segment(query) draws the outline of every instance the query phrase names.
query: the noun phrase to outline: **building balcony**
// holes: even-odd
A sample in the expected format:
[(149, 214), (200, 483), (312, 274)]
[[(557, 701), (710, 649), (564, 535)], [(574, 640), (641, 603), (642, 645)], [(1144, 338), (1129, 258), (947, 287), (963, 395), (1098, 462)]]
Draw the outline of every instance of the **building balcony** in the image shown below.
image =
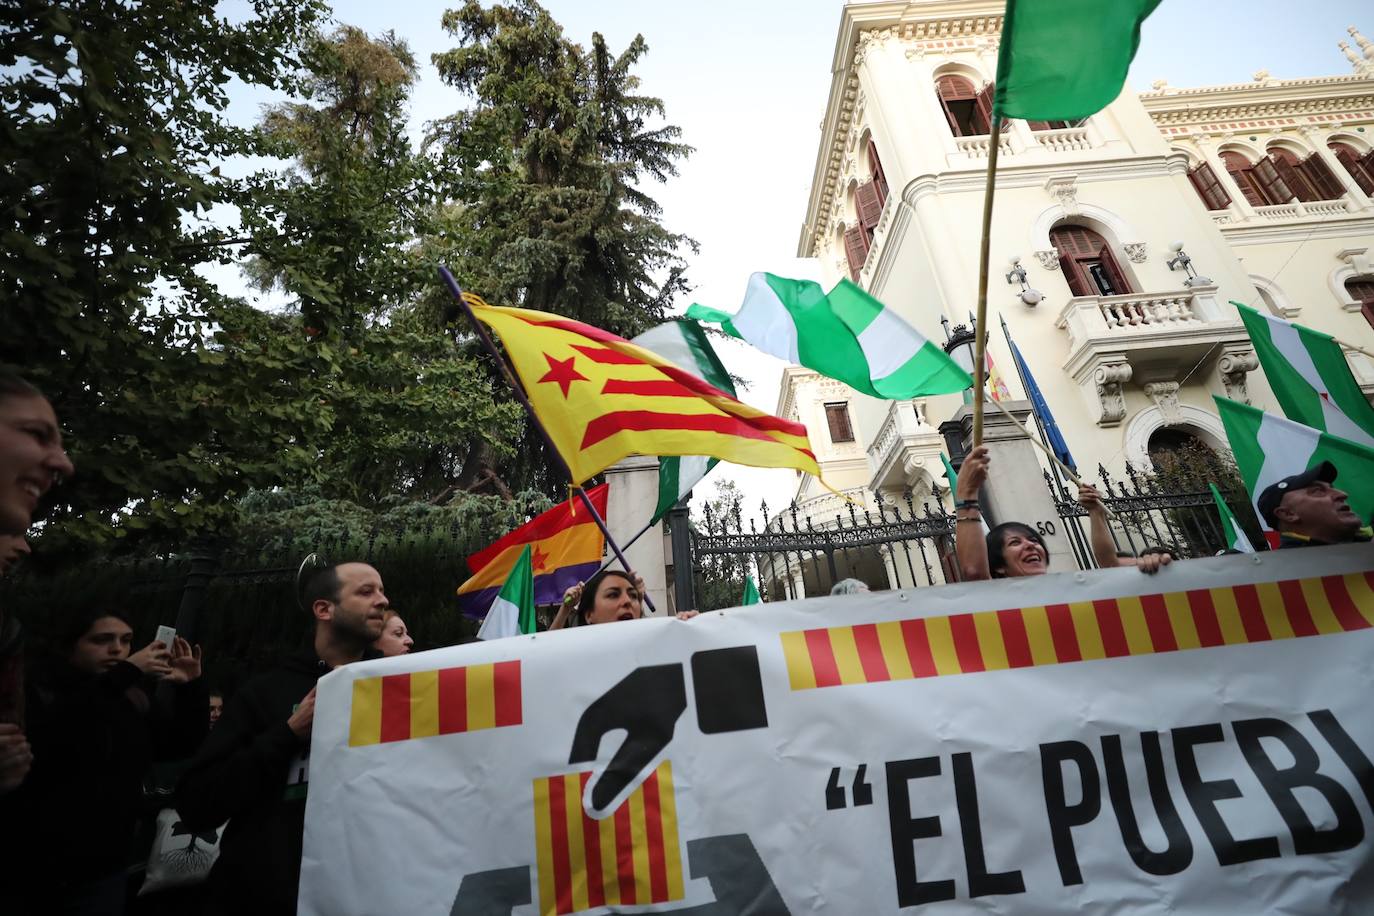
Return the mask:
[(1210, 215), (1217, 224), (1225, 229), (1240, 227), (1250, 228), (1278, 224), (1320, 221), (1332, 218), (1369, 218), (1371, 212), (1347, 196), (1333, 200), (1303, 202), (1295, 199), (1283, 204), (1250, 207), (1251, 216), (1233, 204), (1225, 210), (1211, 211)]
[(1118, 425), (1125, 417), (1123, 387), (1132, 381), (1140, 385), (1168, 417), (1177, 413), (1177, 391), (1183, 382), (1205, 380), (1198, 370), (1216, 368), (1230, 397), (1248, 402), (1244, 376), (1257, 366), (1248, 335), (1239, 319), (1219, 305), (1216, 286), (1199, 286), (1165, 293), (1074, 297), (1067, 302), (1057, 317), (1056, 326), (1069, 332), (1070, 346), (1064, 369), (1082, 389), (1096, 423), (1105, 427)]
[(937, 429), (926, 421), (924, 400), (902, 400), (889, 402), (887, 413), (867, 450), (868, 460), (873, 473), (868, 489), (892, 499), (907, 491), (912, 491), (918, 500), (923, 499), (933, 491), (933, 483), (943, 476), (943, 465), (940, 459), (944, 442)]
[(1055, 152), (1062, 152), (1092, 149), (1092, 144), (1088, 128), (1084, 126), (1061, 129), (1037, 131), (1032, 134), (1039, 146), (1045, 149)]

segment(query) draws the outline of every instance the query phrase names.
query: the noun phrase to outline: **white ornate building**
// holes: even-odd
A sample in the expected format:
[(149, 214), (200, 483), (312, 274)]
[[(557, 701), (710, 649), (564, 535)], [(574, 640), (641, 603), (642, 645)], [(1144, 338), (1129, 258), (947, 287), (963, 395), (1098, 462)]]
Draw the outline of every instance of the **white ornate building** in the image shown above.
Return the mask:
[[(996, 318), (1005, 319), (1081, 465), (1148, 466), (1150, 450), (1187, 435), (1221, 448), (1226, 440), (1211, 398), (1216, 393), (1277, 410), (1230, 300), (1251, 304), (1374, 350), (1374, 45), (1353, 28), (1340, 46), (1353, 67), (1350, 74), (1280, 81), (1261, 71), (1248, 82), (1191, 90), (1160, 83), (1142, 94), (1128, 88), (1106, 109), (1078, 124), (1008, 122), (1002, 132), (992, 242), (989, 349), (1014, 398), (1025, 396)], [(940, 320), (965, 324), (976, 300), (979, 234), (1002, 3), (982, 0), (850, 4), (844, 10), (832, 64), (833, 77), (798, 255), (818, 258), (829, 283), (849, 275), (935, 341), (945, 339)], [(943, 485), (938, 426), (962, 405), (957, 395), (897, 403), (871, 399), (804, 369), (785, 371), (778, 414), (806, 422), (827, 480), (842, 490), (926, 495)], [(1374, 363), (1351, 351), (1352, 370), (1367, 392), (1374, 392)], [(1015, 257), (1042, 300), (1028, 306), (1011, 271)], [(796, 498), (801, 507), (832, 497), (805, 477)], [(1191, 270), (1175, 257), (1181, 245)]]

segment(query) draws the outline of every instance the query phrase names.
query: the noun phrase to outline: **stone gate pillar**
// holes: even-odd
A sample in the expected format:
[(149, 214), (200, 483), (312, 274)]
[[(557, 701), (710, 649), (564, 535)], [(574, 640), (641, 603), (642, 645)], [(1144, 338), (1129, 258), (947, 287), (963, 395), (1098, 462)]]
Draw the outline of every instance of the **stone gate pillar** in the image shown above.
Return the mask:
[[(609, 486), (606, 524), (633, 568), (643, 578), (646, 590), (659, 615), (667, 614), (669, 607), (666, 568), (671, 562), (671, 557), (665, 557), (662, 523), (657, 524), (627, 548), (626, 543), (639, 531), (652, 515), (658, 499), (658, 458), (650, 456), (635, 456), (623, 460), (605, 471)], [(619, 562), (613, 562), (611, 568), (620, 568)], [(647, 604), (644, 609), (646, 616), (651, 615)], [(613, 556), (607, 544), (607, 557)]]
[[(1044, 481), (1039, 451), (1025, 434), (1018, 429), (995, 407), (986, 404), (984, 412), (984, 444), (989, 448), (990, 458), (989, 478), (979, 498), (989, 527), (1007, 521), (1022, 522), (1037, 530), (1043, 536), (1050, 555), (1050, 570), (1059, 572), (1079, 569), (1063, 522), (1059, 517)], [(961, 406), (950, 420), (960, 425), (965, 453), (972, 448), (973, 405)], [(1030, 422), (1031, 406), (1030, 401), (1003, 401), (1003, 406), (1024, 425)]]

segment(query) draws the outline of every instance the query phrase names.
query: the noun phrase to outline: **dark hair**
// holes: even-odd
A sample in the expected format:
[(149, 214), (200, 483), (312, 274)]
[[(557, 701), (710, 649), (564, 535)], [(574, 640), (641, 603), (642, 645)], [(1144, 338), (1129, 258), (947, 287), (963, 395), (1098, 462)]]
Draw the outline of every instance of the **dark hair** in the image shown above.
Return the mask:
[(0, 401), (12, 397), (45, 397), (40, 390), (17, 373), (5, 366), (0, 365)]
[(1004, 552), (1004, 544), (1005, 536), (1008, 532), (1021, 534), (1038, 544), (1045, 551), (1047, 567), (1049, 553), (1043, 538), (1037, 531), (1024, 523), (1014, 522), (1006, 522), (991, 528), (986, 537), (986, 544), (989, 570), (993, 578), (1004, 578), (1006, 563)]
[(592, 576), (584, 586), (577, 605), (576, 618), (578, 625), (585, 624), (588, 616), (595, 604), (595, 598), (600, 585), (605, 578), (613, 576), (623, 579), (633, 587), (634, 583), (629, 573), (621, 570), (605, 569)]
[(301, 604), (307, 612), (311, 612), (316, 601), (322, 599), (336, 604), (340, 598), (341, 583), (337, 565), (328, 565), (319, 567), (305, 575), (300, 593)]
[(56, 647), (62, 656), (68, 656), (82, 637), (90, 630), (97, 621), (106, 618), (114, 618), (133, 628), (131, 622), (125, 612), (99, 607), (91, 607), (80, 612), (67, 620), (58, 632)]

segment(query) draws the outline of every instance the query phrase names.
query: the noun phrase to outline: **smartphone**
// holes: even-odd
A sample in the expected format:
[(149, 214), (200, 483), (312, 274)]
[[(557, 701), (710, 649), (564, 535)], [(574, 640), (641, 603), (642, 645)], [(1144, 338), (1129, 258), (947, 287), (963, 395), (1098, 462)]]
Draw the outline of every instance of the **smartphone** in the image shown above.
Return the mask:
[(155, 641), (161, 641), (169, 652), (172, 649), (176, 635), (176, 631), (175, 627), (160, 624), (156, 632)]

